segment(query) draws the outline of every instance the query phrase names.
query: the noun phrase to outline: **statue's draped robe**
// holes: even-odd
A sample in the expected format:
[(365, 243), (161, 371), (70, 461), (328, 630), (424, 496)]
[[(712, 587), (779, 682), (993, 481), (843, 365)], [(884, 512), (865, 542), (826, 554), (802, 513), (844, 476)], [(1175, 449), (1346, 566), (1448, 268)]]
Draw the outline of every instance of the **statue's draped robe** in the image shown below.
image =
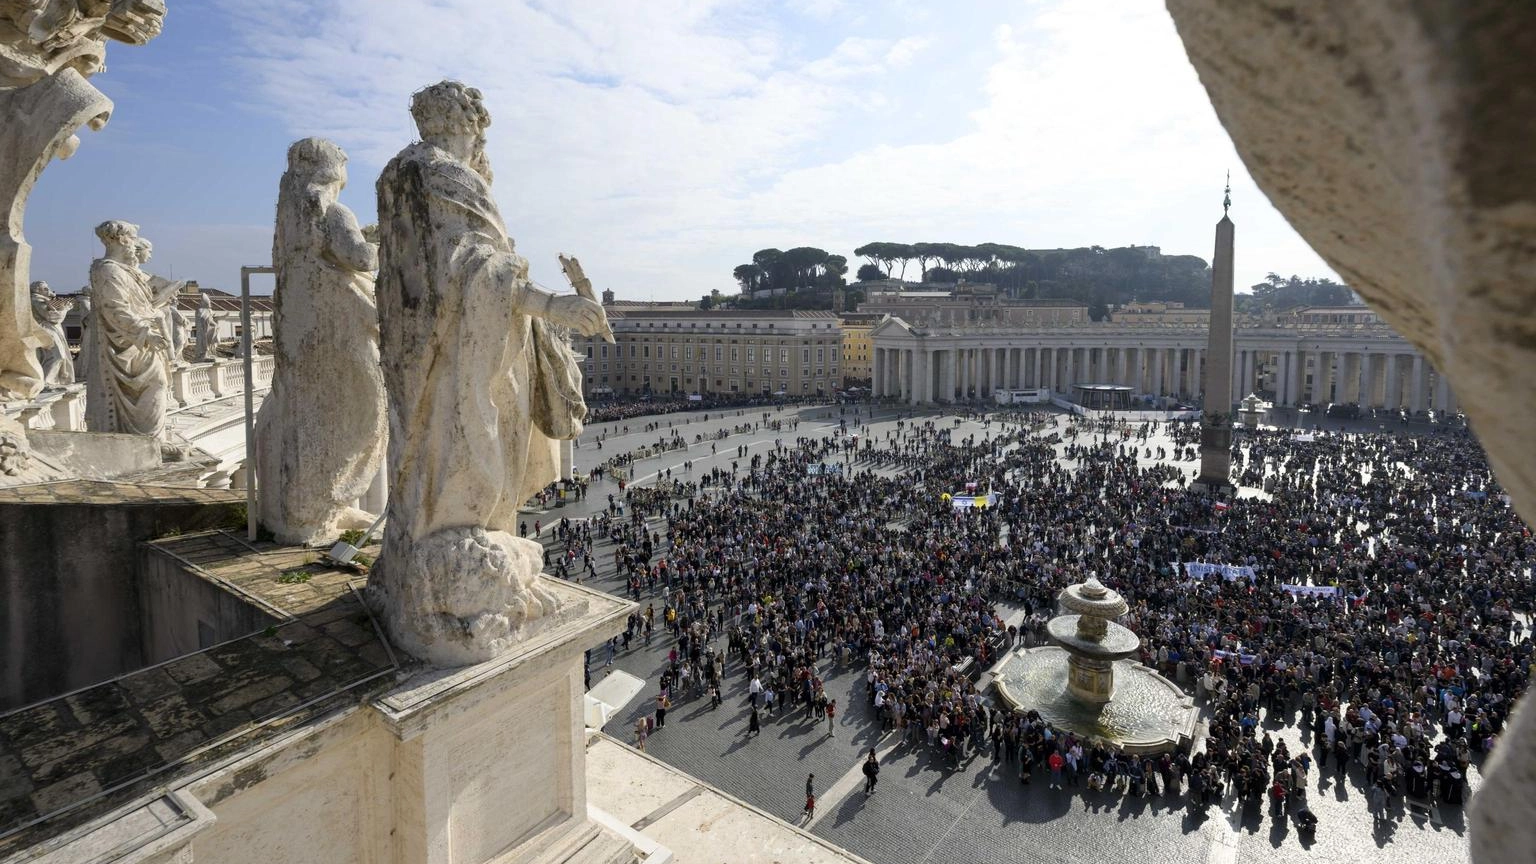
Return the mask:
[[(283, 542), (306, 544), (335, 539), (338, 518), (363, 494), (378, 471), (386, 440), (385, 399), (378, 347), (378, 319), (373, 298), (372, 256), (349, 210), (334, 203), (309, 226), (300, 213), (277, 215), (281, 225), (286, 219), (292, 234), (278, 230), (290, 248), (274, 250), (277, 270), (274, 325), (275, 375), (257, 422), (260, 519)], [(280, 201), (280, 206), (300, 207), (303, 203)]]
[(91, 267), (92, 301), (89, 350), (86, 420), (90, 431), (158, 435), (163, 431), (168, 395), (168, 355), (164, 350), (148, 348), (147, 341), (154, 335), (162, 335), (163, 313), (156, 305), (144, 276), (139, 271), (111, 259), (97, 259)]
[(519, 312), (520, 293), (528, 289), (525, 261), (517, 256), (485, 179), (431, 144), (416, 143), (391, 160), (378, 181), (381, 252), (377, 288), (384, 372), (389, 398), (390, 534), (419, 540), (445, 529), (475, 527), (516, 535), (518, 506), (558, 476), (557, 440), (577, 437), (585, 412), (574, 353), (546, 324)]

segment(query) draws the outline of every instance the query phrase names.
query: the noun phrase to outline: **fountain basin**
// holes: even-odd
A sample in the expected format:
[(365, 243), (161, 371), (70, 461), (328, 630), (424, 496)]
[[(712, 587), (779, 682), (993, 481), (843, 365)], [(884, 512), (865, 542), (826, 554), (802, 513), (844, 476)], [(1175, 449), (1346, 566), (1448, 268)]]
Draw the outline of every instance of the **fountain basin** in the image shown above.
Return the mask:
[[(1069, 685), (1074, 655), (1062, 647), (1048, 646), (1017, 651), (1006, 660), (995, 676), (995, 687), (1002, 702), (1017, 711), (1035, 710), (1058, 730), (1070, 731), (1082, 738), (1106, 742), (1134, 755), (1169, 752), (1193, 740), (1198, 714), (1191, 697), (1151, 669), (1131, 660), (1103, 661), (1112, 668), (1113, 692), (1107, 702), (1098, 703), (1084, 700), (1073, 693)], [(1132, 640), (1140, 640), (1126, 630)]]

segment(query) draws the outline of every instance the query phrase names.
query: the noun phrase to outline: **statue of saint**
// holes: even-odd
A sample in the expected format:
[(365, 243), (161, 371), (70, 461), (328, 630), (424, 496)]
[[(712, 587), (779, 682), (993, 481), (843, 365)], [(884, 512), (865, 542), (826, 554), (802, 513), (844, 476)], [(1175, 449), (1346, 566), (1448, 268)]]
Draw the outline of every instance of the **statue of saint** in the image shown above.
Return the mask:
[(101, 129), (111, 115), (112, 103), (86, 79), (103, 68), (107, 40), (143, 45), (160, 33), (166, 9), (162, 0), (0, 0), (0, 118), (0, 212), (0, 401), (27, 400), (45, 386), (37, 357), (48, 341), (28, 308), (30, 248), (21, 233), (26, 205), (34, 184), (52, 159), (68, 159), (81, 143), (75, 132), (82, 127)]
[(92, 300), (90, 284), (86, 284), (79, 290), (77, 304), (80, 310), (80, 334), (78, 350), (74, 362), (76, 382), (86, 381), (89, 376), (90, 359), (94, 356), (95, 350), (94, 330), (92, 326)]
[(171, 369), (185, 365), (184, 356), (190, 323), (178, 307), (178, 297), (184, 282), (178, 282), (176, 291), (168, 295), (163, 294), (166, 285), (171, 285), (170, 280), (149, 274), (142, 269), (152, 257), (153, 244), (142, 236), (136, 243), (137, 266), (144, 279), (160, 299), (164, 319), (163, 332), (169, 341), (168, 362)]
[(89, 358), (86, 412), (87, 426), (91, 431), (157, 435), (162, 434), (168, 394), (170, 340), (165, 332), (163, 306), (184, 284), (149, 276), (139, 269), (140, 255), (138, 226), (113, 219), (96, 227), (96, 234), (106, 247), (105, 256), (91, 264), (92, 303), (91, 322), (94, 355)]
[(36, 281), (31, 284), (30, 291), (33, 315), (45, 335), (45, 345), (37, 351), (45, 388), (55, 389), (64, 387), (75, 382), (74, 360), (61, 325), (73, 303), (68, 301), (60, 302), (46, 282)]
[(196, 313), (197, 342), (195, 356), (198, 361), (212, 361), (217, 359), (218, 326), (211, 301), (211, 295), (204, 291), (200, 296), (200, 301)]
[(579, 367), (567, 340), (567, 327), (594, 336), (608, 327), (603, 307), (585, 296), (554, 296), (535, 288), (494, 203), (484, 137), (490, 119), (477, 90), (449, 80), (415, 93), (410, 108), (422, 140), (405, 148), (387, 165), (377, 182), (380, 252), (377, 289), (384, 377), (389, 397), (389, 499), (383, 551), (370, 577), (370, 592), (396, 645), (439, 666), (487, 660), (529, 633), (526, 625), (557, 610), (556, 597), (539, 584), (543, 550), (537, 542), (517, 537), (517, 508), (558, 476), (558, 440), (577, 437), (585, 417)]
[(280, 180), (273, 253), (276, 276), (274, 327), (275, 368), (271, 389), (261, 408), (256, 430), (259, 520), (282, 542), (309, 545), (335, 540), (341, 530), (368, 527), (375, 517), (352, 506), (366, 491), (382, 465), (387, 437), (386, 400), (378, 346), (379, 321), (373, 295), (377, 248), (367, 242), (352, 212), (337, 200), (347, 181), (346, 155), (335, 143), (307, 137), (289, 147), (287, 171)]

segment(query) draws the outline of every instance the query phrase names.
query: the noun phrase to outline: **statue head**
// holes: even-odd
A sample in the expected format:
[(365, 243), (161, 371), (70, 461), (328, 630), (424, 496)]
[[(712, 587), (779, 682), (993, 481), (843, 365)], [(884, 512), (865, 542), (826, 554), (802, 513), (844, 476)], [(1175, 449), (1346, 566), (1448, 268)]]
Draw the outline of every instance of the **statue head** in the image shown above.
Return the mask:
[(103, 242), (109, 257), (117, 257), (126, 262), (137, 262), (136, 242), (138, 238), (138, 226), (121, 220), (109, 220), (98, 225), (95, 229), (96, 236)]
[(200, 294), (200, 299), (199, 303), (201, 308), (211, 310), (211, 295), (205, 292)]
[(335, 186), (338, 191), (345, 186), (347, 178), (346, 168), (347, 158), (343, 150), (331, 141), (316, 137), (308, 137), (295, 142), (289, 147), (287, 171), (290, 175), (301, 180), (302, 184), (308, 186)]
[(140, 237), (135, 239), (134, 246), (135, 254), (139, 265), (143, 265), (148, 263), (152, 256), (153, 247), (151, 242), (144, 238)]
[(46, 320), (50, 302), (55, 296), (45, 281), (38, 280), (31, 283), (29, 290), (34, 318), (40, 321)]
[(75, 304), (71, 302), (61, 302), (45, 281), (38, 280), (31, 283), (30, 288), (30, 296), (34, 318), (39, 321), (52, 325), (61, 324), (69, 309)]
[(434, 145), (468, 163), (490, 183), (491, 171), (485, 152), (485, 130), (490, 124), (491, 118), (483, 103), (481, 92), (458, 81), (446, 80), (417, 91), (412, 97), (411, 112), (423, 141)]

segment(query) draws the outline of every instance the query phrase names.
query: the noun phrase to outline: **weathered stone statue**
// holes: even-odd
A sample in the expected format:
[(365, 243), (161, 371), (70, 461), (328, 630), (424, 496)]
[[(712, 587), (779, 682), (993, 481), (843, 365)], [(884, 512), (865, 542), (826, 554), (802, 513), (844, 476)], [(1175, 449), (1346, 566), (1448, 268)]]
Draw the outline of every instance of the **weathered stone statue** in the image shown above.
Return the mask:
[(218, 327), (211, 300), (211, 295), (205, 292), (200, 295), (200, 300), (196, 315), (197, 340), (194, 358), (199, 361), (212, 361), (217, 359)]
[(341, 529), (368, 527), (374, 517), (351, 506), (365, 492), (382, 464), (387, 436), (386, 399), (378, 349), (378, 316), (373, 297), (377, 250), (364, 237), (352, 212), (336, 200), (346, 181), (346, 155), (335, 144), (317, 137), (295, 142), (288, 151), (288, 169), (280, 181), (273, 254), (276, 276), (274, 328), (275, 371), (270, 392), (261, 408), (256, 430), (259, 519), (280, 541), (308, 545), (335, 539)]
[(106, 39), (143, 45), (159, 33), (165, 11), (163, 0), (5, 0), (0, 3), (0, 157), (0, 214), (4, 214), (4, 230), (0, 234), (0, 400), (29, 398), (43, 386), (37, 351), (47, 342), (29, 309), (27, 262), (30, 250), (21, 237), (26, 200), (45, 166), (54, 158), (67, 159), (80, 144), (74, 132), (86, 124), (97, 130), (107, 122), (113, 104), (85, 80), (103, 67)]
[[(37, 351), (45, 342), (28, 304), (30, 247), (23, 240), (22, 227), (27, 200), (39, 176), (52, 158), (68, 159), (80, 145), (74, 132), (86, 124), (96, 130), (105, 125), (113, 107), (111, 101), (85, 80), (103, 67), (106, 39), (142, 45), (160, 32), (165, 11), (163, 0), (25, 0), (0, 1), (0, 212), (4, 227), (0, 232), (0, 402), (29, 399), (44, 386)], [(21, 473), (31, 449), (17, 421), (0, 413), (0, 475)]]
[(153, 245), (148, 239), (140, 237), (135, 245), (137, 265), (142, 277), (159, 299), (164, 320), (162, 331), (168, 340), (167, 359), (171, 369), (183, 366), (189, 322), (177, 307), (178, 298), (183, 283), (178, 283), (175, 292), (166, 294), (165, 290), (171, 281), (148, 273), (142, 269), (152, 259)]
[(92, 301), (90, 284), (87, 284), (80, 289), (77, 305), (80, 309), (80, 342), (74, 365), (75, 367), (76, 381), (86, 381), (89, 375), (90, 361), (96, 351), (94, 335), (95, 331), (92, 325)]
[(396, 645), (439, 666), (485, 661), (527, 634), (526, 625), (555, 611), (555, 596), (540, 586), (541, 545), (516, 536), (517, 510), (526, 499), (558, 476), (557, 440), (577, 437), (585, 415), (579, 371), (562, 327), (596, 335), (607, 326), (601, 305), (581, 296), (554, 296), (534, 288), (496, 207), (483, 142), (490, 119), (477, 90), (448, 80), (415, 93), (410, 109), (423, 140), (407, 147), (387, 165), (377, 183), (380, 248), (378, 295), (382, 359), (389, 400), (389, 504), (383, 551), (370, 579), (370, 592)]
[(95, 231), (106, 247), (106, 256), (93, 262), (91, 272), (94, 355), (90, 358), (86, 408), (87, 427), (92, 431), (158, 435), (162, 432), (168, 395), (168, 352), (171, 344), (164, 330), (163, 304), (184, 284), (148, 276), (139, 269), (138, 227), (118, 219), (100, 224)]
[(59, 300), (45, 281), (32, 282), (30, 290), (33, 316), (45, 334), (45, 344), (38, 352), (45, 388), (61, 388), (73, 383), (75, 379), (74, 361), (61, 324), (74, 303)]

